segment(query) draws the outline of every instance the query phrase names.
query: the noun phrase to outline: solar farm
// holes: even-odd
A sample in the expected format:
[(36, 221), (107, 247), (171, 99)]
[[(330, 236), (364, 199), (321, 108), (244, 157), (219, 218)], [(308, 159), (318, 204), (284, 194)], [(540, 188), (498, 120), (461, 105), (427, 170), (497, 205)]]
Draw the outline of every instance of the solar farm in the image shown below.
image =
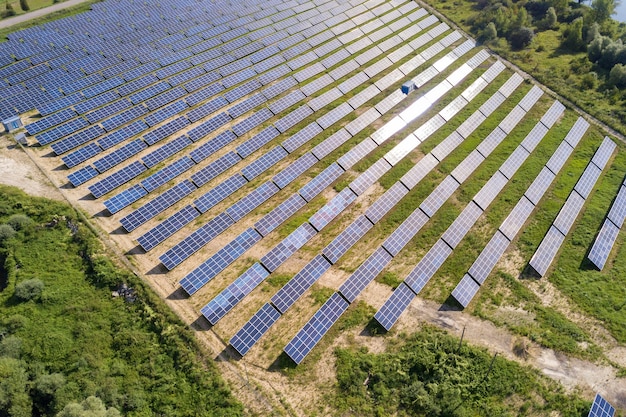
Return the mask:
[[(416, 2), (403, 0), (281, 0), (233, 2), (161, 1), (157, 4), (108, 0), (94, 4), (89, 12), (13, 33), (0, 47), (1, 119), (22, 114), (30, 146), (27, 150), (74, 205), (85, 211), (169, 303), (183, 305), (190, 323), (201, 319), (223, 342), (225, 351), (266, 368), (284, 354), (296, 364), (303, 362), (353, 304), (364, 302), (376, 309), (372, 320), (390, 332), (425, 290), (431, 288), (459, 311), (471, 306), (518, 240), (562, 176), (572, 176), (573, 187), (559, 189), (564, 201), (535, 245), (535, 254), (509, 273), (548, 276), (598, 184), (610, 173), (624, 177), (612, 163), (618, 151), (617, 140), (591, 131), (590, 123)], [(609, 267), (626, 213), (626, 183), (615, 189), (585, 261), (601, 271)], [(441, 269), (450, 258), (463, 257), (464, 268), (447, 275), (441, 292)], [(377, 279), (390, 270), (401, 279), (395, 289)], [(316, 304), (312, 293), (326, 288), (324, 301)], [(493, 205), (506, 212), (504, 217), (492, 215)]]

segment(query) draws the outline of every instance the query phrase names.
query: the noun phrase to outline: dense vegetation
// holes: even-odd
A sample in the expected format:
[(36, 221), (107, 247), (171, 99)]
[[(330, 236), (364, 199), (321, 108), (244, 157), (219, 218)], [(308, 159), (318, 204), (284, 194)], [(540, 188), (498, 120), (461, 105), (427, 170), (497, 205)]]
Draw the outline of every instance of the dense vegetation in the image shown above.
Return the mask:
[[(235, 401), (209, 361), (201, 355), (192, 334), (149, 289), (133, 275), (117, 267), (102, 251), (101, 245), (92, 232), (76, 218), (75, 213), (64, 204), (27, 196), (13, 188), (0, 186), (0, 416), (24, 416), (236, 416), (242, 414), (242, 406)], [(112, 298), (110, 293), (123, 282), (133, 289), (120, 297)]]
[(459, 340), (433, 328), (426, 328), (408, 337), (395, 349), (383, 354), (373, 354), (363, 350), (338, 349), (336, 353), (338, 386), (335, 401), (339, 408), (345, 411), (343, 415), (366, 416), (480, 416), (551, 415), (554, 410), (562, 417), (579, 417), (587, 414), (590, 404), (574, 395), (565, 394), (559, 386), (536, 372), (500, 357), (493, 358), (484, 350), (463, 345), (459, 347)]

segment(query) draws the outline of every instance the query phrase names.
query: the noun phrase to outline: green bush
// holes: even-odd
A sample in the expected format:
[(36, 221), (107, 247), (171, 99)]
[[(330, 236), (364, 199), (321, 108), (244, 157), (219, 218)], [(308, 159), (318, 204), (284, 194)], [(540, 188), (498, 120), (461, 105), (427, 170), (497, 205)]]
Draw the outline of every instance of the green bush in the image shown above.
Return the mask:
[(6, 223), (11, 226), (15, 231), (25, 230), (34, 223), (28, 216), (21, 214), (15, 214), (10, 216)]
[(45, 286), (45, 284), (40, 280), (35, 278), (23, 281), (16, 285), (14, 294), (16, 298), (22, 301), (38, 300), (40, 298)]
[(1, 224), (0, 227), (0, 245), (3, 245), (15, 236), (15, 231), (10, 225), (6, 224)]

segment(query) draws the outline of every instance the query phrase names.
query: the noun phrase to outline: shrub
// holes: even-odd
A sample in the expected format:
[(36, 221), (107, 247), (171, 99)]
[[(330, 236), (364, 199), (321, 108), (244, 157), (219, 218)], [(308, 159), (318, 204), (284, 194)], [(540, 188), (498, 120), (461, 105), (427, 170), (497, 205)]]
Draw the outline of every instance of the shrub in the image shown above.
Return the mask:
[(28, 4), (27, 0), (20, 0), (20, 6), (23, 11), (29, 11), (30, 9), (29, 5)]
[(10, 217), (7, 221), (8, 226), (9, 225), (16, 231), (24, 230), (33, 224), (33, 222), (28, 216), (21, 214), (15, 214)]
[(530, 45), (534, 37), (534, 33), (532, 29), (527, 27), (520, 27), (520, 28), (512, 32), (509, 38), (509, 41), (512, 48), (518, 50), (522, 49)]
[(9, 240), (14, 237), (15, 233), (15, 231), (10, 225), (6, 224), (1, 224), (0, 227), (0, 245), (1, 245), (5, 243)]
[(43, 291), (45, 284), (41, 280), (37, 279), (30, 279), (20, 283), (16, 285), (14, 294), (16, 298), (22, 301), (27, 301), (39, 299)]
[(609, 74), (609, 83), (614, 86), (621, 88), (626, 87), (626, 67), (622, 64), (616, 64), (611, 70)]

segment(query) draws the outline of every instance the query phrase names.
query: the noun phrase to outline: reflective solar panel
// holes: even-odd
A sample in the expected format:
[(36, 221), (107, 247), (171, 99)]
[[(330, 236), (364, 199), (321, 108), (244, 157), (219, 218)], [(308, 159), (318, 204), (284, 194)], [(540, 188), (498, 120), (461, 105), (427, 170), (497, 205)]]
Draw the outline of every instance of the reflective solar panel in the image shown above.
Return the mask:
[(338, 159), (337, 162), (345, 171), (349, 169), (375, 149), (376, 149), (377, 145), (371, 138), (366, 138), (366, 139), (354, 147), (349, 151)]
[(580, 194), (585, 200), (589, 195), (602, 172), (594, 163), (589, 163), (585, 170), (576, 184), (574, 190)]
[(357, 195), (363, 194), (369, 187), (375, 183), (387, 172), (391, 169), (391, 165), (384, 159), (380, 159), (371, 166), (364, 172), (359, 175), (356, 179), (349, 184), (350, 189)]
[(565, 238), (561, 232), (556, 227), (551, 226), (548, 232), (543, 239), (541, 243), (528, 264), (541, 276), (544, 276), (547, 272)]
[(311, 151), (316, 157), (320, 160), (336, 149), (347, 141), (352, 137), (347, 130), (342, 128), (336, 132), (319, 144), (314, 147)]
[(610, 404), (598, 393), (597, 393), (595, 397), (588, 415), (588, 417), (614, 417), (616, 409)]
[(323, 336), (337, 320), (347, 309), (349, 305), (338, 293), (334, 293), (330, 298), (315, 314), (290, 342), (287, 345), (284, 350), (287, 355), (297, 364), (301, 363)]
[(425, 286), (452, 253), (453, 250), (441, 239), (439, 239), (424, 256), (407, 276), (404, 282), (414, 293), (418, 294)]
[(274, 125), (281, 133), (285, 133), (289, 129), (312, 114), (314, 113), (309, 106), (305, 104), (295, 109), (275, 122)]
[[(262, 238), (254, 229), (250, 228), (243, 232), (233, 240), (208, 259), (190, 273), (180, 280), (181, 287), (191, 296), (221, 272)], [(263, 274), (254, 274), (246, 278), (257, 279)]]
[(71, 168), (85, 161), (102, 152), (102, 150), (96, 143), (91, 143), (71, 153), (62, 158), (63, 161), (68, 168)]
[(284, 262), (299, 249), (303, 246), (317, 233), (309, 223), (303, 223), (264, 256), (260, 260), (264, 267), (271, 272), (273, 272)]
[(235, 174), (222, 182), (208, 192), (204, 194), (194, 201), (195, 207), (202, 213), (204, 213), (232, 194), (237, 190), (244, 186), (247, 182), (240, 174)]
[(567, 235), (570, 231), (571, 227), (578, 216), (586, 200), (576, 193), (571, 193), (570, 195), (561, 209), (553, 224), (563, 235)]
[(569, 143), (572, 147), (576, 147), (582, 137), (586, 132), (589, 126), (589, 123), (581, 117), (579, 117), (572, 128), (570, 130), (564, 140)]
[(620, 229), (613, 224), (609, 219), (606, 219), (591, 248), (588, 255), (588, 259), (601, 271), (603, 269), (615, 243)]
[(272, 112), (268, 108), (263, 108), (242, 121), (236, 124), (232, 127), (232, 131), (238, 136), (241, 136), (246, 133), (253, 129), (273, 116)]
[(153, 145), (189, 125), (190, 121), (184, 116), (180, 116), (153, 130), (143, 135), (144, 140), (150, 145)]
[(213, 326), (230, 311), (237, 304), (267, 277), (270, 273), (258, 263), (256, 263), (246, 271), (201, 309), (203, 315)]
[(543, 94), (543, 90), (537, 86), (535, 84), (532, 88), (520, 102), (519, 105), (523, 110), (528, 111), (530, 110)]
[(404, 175), (402, 176), (400, 180), (405, 187), (410, 190), (415, 187), (418, 183), (422, 181), (427, 174), (436, 166), (438, 165), (439, 161), (430, 153), (426, 155), (416, 164)]
[(361, 215), (344, 230), (329, 244), (321, 251), (329, 261), (334, 264), (360, 239), (374, 226), (365, 216)]
[(279, 190), (273, 182), (269, 181), (258, 187), (249, 194), (241, 199), (226, 210), (226, 213), (236, 222), (266, 201), (272, 196), (278, 192)]
[(318, 231), (322, 230), (327, 225), (356, 199), (357, 196), (348, 188), (345, 188), (334, 197), (327, 203), (309, 218), (309, 221), (314, 228)]
[(593, 156), (592, 161), (597, 167), (603, 170), (611, 156), (615, 150), (617, 146), (612, 140), (607, 137), (605, 137), (602, 143)]
[(511, 242), (519, 232), (532, 213), (535, 206), (530, 200), (523, 196), (500, 226), (499, 229)]
[(66, 152), (92, 140), (102, 135), (104, 131), (99, 125), (95, 125), (69, 136), (58, 142), (54, 143), (51, 147), (56, 155), (60, 155)]
[[(373, 123), (382, 116), (375, 108), (371, 108), (363, 113), (355, 119), (347, 124), (345, 128), (351, 135), (355, 135), (360, 132)], [(390, 159), (386, 159), (393, 165), (394, 163)]]
[[(234, 223), (226, 213), (222, 212), (167, 251), (158, 258), (169, 271), (181, 263)], [(194, 215), (189, 218), (182, 219), (175, 224), (169, 225), (168, 229), (164, 230), (164, 234), (171, 236), (173, 228), (178, 230), (184, 226), (200, 214), (194, 207)], [(140, 240), (140, 244), (146, 249), (144, 245)], [(173, 218), (172, 215), (166, 222)]]
[(125, 124), (146, 114), (149, 111), (141, 105), (137, 105), (128, 109), (109, 118), (101, 122), (102, 127), (109, 132), (120, 127)]
[(461, 281), (457, 285), (452, 292), (452, 296), (465, 308), (467, 307), (480, 288), (480, 286), (467, 274), (465, 274)]
[(609, 219), (619, 228), (623, 227), (624, 220), (626, 217), (626, 188), (623, 183), (618, 192), (616, 197), (611, 206), (609, 213), (607, 214), (607, 218)]
[(360, 265), (352, 275), (340, 286), (339, 291), (350, 303), (354, 302), (356, 298), (362, 291), (383, 269), (391, 261), (392, 257), (383, 247), (379, 247), (364, 263)]
[(454, 249), (466, 235), (470, 229), (476, 222), (483, 212), (483, 211), (478, 205), (471, 201), (462, 212), (448, 228), (441, 237), (450, 247)]
[(278, 187), (282, 189), (284, 188), (302, 174), (316, 163), (318, 162), (314, 155), (308, 152), (289, 165), (284, 169), (272, 178), (272, 180)]
[(264, 172), (274, 165), (279, 161), (287, 156), (288, 154), (282, 146), (278, 145), (242, 169), (241, 172), (248, 181), (250, 181)]
[(451, 176), (447, 176), (431, 193), (420, 205), (421, 210), (431, 218), (447, 200), (451, 197), (454, 192), (459, 187), (459, 183)]
[(335, 87), (316, 97), (312, 99), (307, 103), (314, 111), (318, 111), (326, 106), (330, 103), (342, 97), (342, 93), (339, 89)]
[(142, 163), (136, 161), (92, 185), (89, 188), (90, 192), (97, 198), (101, 197), (114, 189), (136, 177), (147, 169)]
[(508, 182), (507, 178), (499, 172), (495, 172), (492, 176), (487, 182), (474, 197), (473, 201), (480, 207), (484, 210), (486, 210)]
[(282, 146), (290, 153), (294, 152), (294, 151), (317, 135), (322, 132), (323, 129), (315, 122), (313, 122), (308, 125), (294, 134), (289, 138), (282, 143)]
[(266, 302), (261, 309), (229, 340), (231, 345), (240, 355), (244, 356), (251, 348), (267, 331), (278, 319), (280, 317), (280, 313), (270, 304)]
[(559, 117), (562, 115), (565, 110), (565, 106), (558, 101), (555, 101), (548, 111), (544, 115), (540, 121), (547, 127), (551, 128)]
[(114, 214), (131, 204), (138, 200), (147, 194), (147, 192), (141, 185), (135, 185), (128, 189), (125, 190), (104, 202), (104, 206), (108, 209), (110, 213)]
[(184, 181), (174, 186), (152, 200), (140, 207), (121, 219), (120, 222), (125, 229), (130, 232), (165, 210), (188, 195), (197, 188), (188, 180)]
[(402, 224), (396, 228), (388, 238), (384, 241), (382, 245), (394, 258), (418, 232), (425, 225), (429, 218), (418, 208), (412, 212)]

